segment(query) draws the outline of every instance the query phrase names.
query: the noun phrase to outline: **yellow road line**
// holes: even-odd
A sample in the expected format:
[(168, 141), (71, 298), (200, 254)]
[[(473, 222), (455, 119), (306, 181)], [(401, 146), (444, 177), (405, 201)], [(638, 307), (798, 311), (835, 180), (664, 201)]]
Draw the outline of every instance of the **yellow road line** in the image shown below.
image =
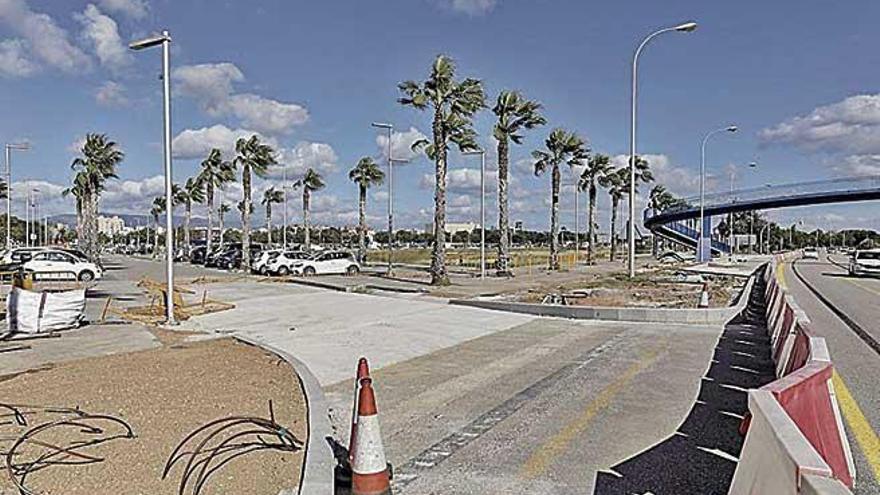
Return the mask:
[(859, 406), (839, 374), (835, 371), (832, 378), (836, 396), (842, 412), (851, 433), (872, 470), (875, 481), (880, 482), (880, 440), (861, 410)]
[(625, 388), (632, 379), (656, 360), (659, 351), (654, 350), (642, 354), (637, 362), (624, 371), (615, 381), (600, 391), (596, 397), (577, 418), (568, 423), (565, 427), (539, 447), (522, 466), (521, 473), (525, 478), (536, 478), (543, 474), (555, 459), (566, 451), (570, 443), (589, 427), (595, 417), (603, 410), (608, 407), (616, 395)]

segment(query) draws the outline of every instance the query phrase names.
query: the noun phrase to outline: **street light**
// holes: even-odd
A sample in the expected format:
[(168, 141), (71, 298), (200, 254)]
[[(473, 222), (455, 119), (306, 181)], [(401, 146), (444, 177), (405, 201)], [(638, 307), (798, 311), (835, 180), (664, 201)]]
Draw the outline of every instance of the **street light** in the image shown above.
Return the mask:
[(6, 247), (7, 249), (11, 248), (11, 183), (11, 150), (26, 151), (30, 149), (30, 145), (27, 143), (7, 143), (5, 146), (5, 160), (6, 182)]
[(636, 138), (638, 61), (641, 51), (652, 39), (662, 34), (672, 32), (692, 32), (698, 27), (697, 23), (691, 21), (679, 25), (658, 30), (644, 38), (636, 50), (632, 61), (631, 100), (630, 158), (630, 176), (628, 240), (629, 248), (628, 261), (629, 277), (633, 278), (635, 274), (635, 178), (636, 152)]
[(387, 139), (388, 187), (388, 263), (387, 274), (390, 275), (393, 273), (393, 165), (395, 162), (400, 163), (405, 163), (409, 160), (401, 159), (396, 159), (392, 157), (392, 147), (393, 125), (388, 123), (373, 122), (371, 127), (386, 129), (388, 134)]
[(463, 152), (462, 155), (475, 155), (479, 154), (481, 159), (480, 178), (480, 210), (481, 242), (480, 269), (480, 275), (481, 279), (485, 279), (486, 258), (485, 243), (485, 150), (481, 149), (471, 151)]
[(166, 206), (165, 210), (166, 238), (166, 324), (175, 325), (173, 294), (174, 287), (173, 256), (173, 239), (174, 233), (172, 221), (173, 206), (172, 195), (172, 172), (171, 139), (170, 90), (170, 49), (171, 37), (167, 30), (160, 34), (134, 42), (129, 45), (130, 49), (137, 51), (161, 45), (162, 49), (163, 112), (164, 116), (164, 127), (163, 131), (164, 151), (165, 195)]
[[(705, 233), (704, 224), (704, 207), (705, 185), (705, 153), (706, 145), (710, 137), (721, 132), (728, 132), (733, 133), (737, 131), (738, 127), (734, 125), (729, 126), (711, 131), (704, 136), (701, 145), (700, 185), (700, 212), (698, 228), (697, 259), (698, 262), (708, 261), (704, 256)], [(709, 257), (711, 258), (711, 242), (710, 245), (710, 253)]]

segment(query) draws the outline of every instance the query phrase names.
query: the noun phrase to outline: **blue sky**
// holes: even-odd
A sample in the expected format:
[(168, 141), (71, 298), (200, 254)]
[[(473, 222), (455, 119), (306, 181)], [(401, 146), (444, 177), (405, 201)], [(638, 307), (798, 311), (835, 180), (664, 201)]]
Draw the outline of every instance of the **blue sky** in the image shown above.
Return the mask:
[[(655, 29), (693, 19), (701, 24), (696, 33), (663, 35), (646, 49), (641, 62), (639, 150), (650, 158), (659, 181), (683, 196), (696, 193), (700, 138), (709, 130), (735, 122), (742, 132), (714, 137), (709, 149), (710, 190), (728, 188), (727, 169), (757, 160), (758, 169), (741, 171), (736, 183), (748, 186), (880, 172), (879, 35), (872, 21), (880, 17), (880, 3), (869, 1), (829, 4), (825, 2), (608, 2), (512, 0), (402, 0), (325, 2), (184, 0), (0, 0), (0, 109), (0, 133), (5, 141), (28, 140), (34, 149), (14, 155), (13, 181), (19, 199), (29, 179), (42, 190), (46, 213), (72, 211), (72, 203), (58, 194), (72, 176), (68, 166), (85, 132), (107, 132), (127, 153), (117, 182), (109, 186), (101, 210), (140, 214), (161, 190), (161, 107), (159, 50), (133, 53), (124, 48), (130, 40), (166, 28), (173, 36), (175, 181), (182, 182), (197, 170), (199, 159), (211, 145), (230, 148), (235, 137), (257, 131), (279, 149), (279, 156), (293, 178), (311, 165), (325, 174), (329, 187), (315, 198), (316, 218), (323, 223), (354, 224), (357, 192), (345, 175), (362, 155), (382, 157), (381, 141), (370, 121), (388, 121), (396, 125), (395, 150), (405, 156), (409, 141), (430, 130), (429, 115), (396, 104), (398, 81), (425, 78), (432, 58), (441, 52), (455, 58), (460, 75), (482, 78), (491, 99), (502, 89), (517, 89), (543, 103), (549, 124), (527, 134), (525, 145), (512, 148), (514, 217), (535, 228), (546, 228), (550, 177), (535, 177), (529, 172), (528, 153), (557, 125), (580, 133), (595, 151), (620, 156), (628, 147), (629, 64), (638, 39)], [(430, 220), (432, 167), (423, 157), (411, 156), (412, 162), (395, 169), (397, 216), (400, 226), (419, 226)], [(808, 225), (880, 227), (873, 203), (794, 209), (772, 214), (785, 223), (803, 217)], [(477, 219), (477, 158), (453, 156), (450, 162), (450, 222)], [(371, 193), (370, 220), (377, 228), (384, 221), (384, 187)], [(484, 146), (491, 148), (492, 113), (484, 110), (475, 121)], [(564, 191), (563, 222), (572, 224), (572, 191)], [(495, 219), (494, 184), (491, 180), (489, 219)], [(601, 198), (600, 221), (607, 223), (607, 199)], [(238, 188), (227, 190), (228, 201), (237, 201)], [(277, 181), (258, 181), (261, 189)]]

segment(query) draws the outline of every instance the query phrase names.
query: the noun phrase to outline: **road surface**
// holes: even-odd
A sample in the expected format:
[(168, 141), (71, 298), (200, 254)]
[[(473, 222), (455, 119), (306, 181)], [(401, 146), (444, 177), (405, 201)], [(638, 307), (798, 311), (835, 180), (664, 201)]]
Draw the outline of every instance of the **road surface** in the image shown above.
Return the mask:
[[(814, 331), (825, 338), (838, 376), (835, 385), (853, 452), (857, 475), (856, 494), (880, 494), (880, 443), (876, 434), (880, 429), (880, 353), (872, 347), (871, 340), (880, 341), (880, 279), (849, 277), (846, 270), (832, 263), (823, 253), (820, 260), (800, 260), (785, 267), (785, 281), (796, 301), (811, 319)], [(840, 311), (865, 333), (864, 339), (827, 305), (829, 304)], [(832, 255), (833, 260), (845, 266), (847, 260), (842, 256)], [(828, 303), (823, 302), (806, 284), (813, 287)]]

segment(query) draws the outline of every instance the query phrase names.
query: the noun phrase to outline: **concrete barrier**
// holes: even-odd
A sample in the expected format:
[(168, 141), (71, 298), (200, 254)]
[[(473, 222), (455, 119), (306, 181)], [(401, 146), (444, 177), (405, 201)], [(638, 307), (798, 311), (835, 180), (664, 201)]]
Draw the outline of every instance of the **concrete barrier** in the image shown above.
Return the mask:
[(847, 493), (854, 483), (855, 474), (850, 447), (845, 435), (832, 381), (833, 367), (825, 340), (812, 332), (809, 320), (777, 278), (778, 266), (791, 256), (776, 256), (764, 268), (767, 327), (778, 379), (756, 390), (749, 391), (749, 418), (746, 439), (729, 494), (791, 494), (808, 493), (833, 495)]
[(720, 308), (710, 308), (706, 309), (690, 308), (681, 309), (673, 308), (594, 307), (523, 303), (495, 300), (465, 299), (454, 299), (449, 301), (450, 304), (541, 316), (589, 320), (599, 320), (711, 325), (725, 323), (744, 310), (748, 303), (747, 295), (751, 292), (755, 279), (754, 274), (747, 282), (738, 298), (736, 305)]

